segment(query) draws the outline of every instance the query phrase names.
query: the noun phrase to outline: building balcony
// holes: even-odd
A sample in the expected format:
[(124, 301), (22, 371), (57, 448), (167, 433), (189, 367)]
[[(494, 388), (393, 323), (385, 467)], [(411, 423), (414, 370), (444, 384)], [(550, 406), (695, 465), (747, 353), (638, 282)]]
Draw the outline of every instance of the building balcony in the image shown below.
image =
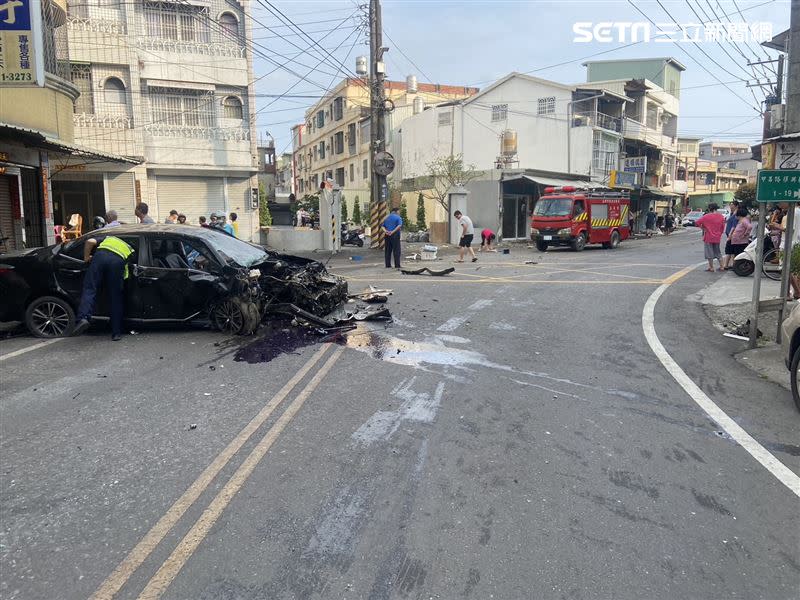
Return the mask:
[(582, 126), (595, 127), (618, 133), (622, 133), (622, 119), (600, 112), (588, 111), (578, 112), (573, 113), (572, 124), (573, 128)]
[(624, 121), (624, 137), (627, 139), (640, 141), (656, 147), (660, 149), (677, 152), (677, 137), (672, 137), (665, 135), (660, 131), (650, 128), (643, 124), (627, 117)]
[(146, 50), (196, 54), (206, 56), (244, 58), (246, 54), (246, 48), (233, 44), (176, 40), (154, 37), (139, 37), (136, 42), (138, 47)]
[(130, 117), (120, 116), (104, 116), (88, 114), (74, 114), (73, 119), (75, 135), (75, 142), (102, 152), (124, 156), (143, 156), (143, 145), (140, 131), (133, 129), (133, 122)]

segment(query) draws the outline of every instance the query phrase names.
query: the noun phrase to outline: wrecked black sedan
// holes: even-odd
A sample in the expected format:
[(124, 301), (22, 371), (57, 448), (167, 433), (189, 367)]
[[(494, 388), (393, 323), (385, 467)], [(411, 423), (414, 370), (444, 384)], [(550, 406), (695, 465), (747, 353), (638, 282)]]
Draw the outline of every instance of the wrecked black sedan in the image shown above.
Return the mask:
[[(309, 319), (323, 318), (347, 299), (347, 284), (342, 278), (329, 274), (321, 262), (275, 253), (237, 239), (214, 229), (188, 226), (151, 224), (147, 225), (127, 225), (94, 231), (68, 243), (0, 255), (0, 321), (23, 321), (31, 333), (38, 337), (62, 337), (72, 332), (88, 264), (83, 261), (84, 244), (91, 238), (99, 240), (109, 235), (121, 238), (136, 250), (130, 260), (130, 275), (125, 282), (125, 320), (130, 324), (165, 323), (184, 323), (206, 319), (218, 330), (236, 334), (251, 334), (268, 312), (294, 313)], [(109, 319), (108, 293), (102, 293), (98, 299), (95, 320)]]

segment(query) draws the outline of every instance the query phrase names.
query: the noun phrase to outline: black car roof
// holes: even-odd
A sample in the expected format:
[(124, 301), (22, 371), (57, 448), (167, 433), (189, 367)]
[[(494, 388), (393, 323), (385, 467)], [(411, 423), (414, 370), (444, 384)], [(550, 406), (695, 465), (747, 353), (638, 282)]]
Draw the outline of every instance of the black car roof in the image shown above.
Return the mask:
[(198, 226), (174, 224), (130, 224), (109, 228), (104, 228), (92, 231), (85, 234), (77, 239), (89, 239), (97, 235), (150, 234), (163, 234), (178, 235), (196, 238), (207, 239), (212, 239), (217, 236), (221, 235), (231, 237), (226, 232), (216, 229), (210, 227), (206, 228)]

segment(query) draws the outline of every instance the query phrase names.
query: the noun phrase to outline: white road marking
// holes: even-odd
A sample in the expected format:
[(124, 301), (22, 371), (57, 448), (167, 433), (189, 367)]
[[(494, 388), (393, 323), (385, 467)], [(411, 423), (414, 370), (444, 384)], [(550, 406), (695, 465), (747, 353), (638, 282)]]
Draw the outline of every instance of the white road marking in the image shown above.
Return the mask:
[(649, 345), (663, 366), (701, 409), (722, 429), (775, 477), (800, 498), (800, 477), (792, 471), (761, 445), (707, 396), (702, 390), (681, 368), (665, 349), (655, 332), (654, 312), (657, 301), (675, 280), (700, 265), (696, 265), (671, 278), (654, 291), (648, 299), (643, 310), (642, 319), (643, 331)]
[(65, 339), (66, 338), (52, 338), (54, 339), (44, 340), (31, 346), (14, 351), (6, 354), (0, 355), (0, 362), (26, 353), (32, 351), (39, 349)]
[(465, 314), (452, 317), (437, 328), (437, 331), (446, 332), (450, 332), (454, 331), (467, 321), (471, 317), (466, 311), (474, 312), (479, 311), (492, 305), (494, 301), (491, 299), (481, 299), (476, 301), (465, 309)]

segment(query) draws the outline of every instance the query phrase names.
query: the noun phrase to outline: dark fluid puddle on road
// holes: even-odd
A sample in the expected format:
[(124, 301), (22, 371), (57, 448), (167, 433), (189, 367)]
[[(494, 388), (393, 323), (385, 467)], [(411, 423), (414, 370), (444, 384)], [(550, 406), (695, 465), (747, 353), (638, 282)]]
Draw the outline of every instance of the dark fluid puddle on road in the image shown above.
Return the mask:
[(328, 332), (305, 327), (293, 326), (290, 320), (281, 320), (272, 322), (261, 329), (257, 339), (239, 348), (234, 355), (234, 361), (252, 364), (267, 363), (284, 354), (297, 354), (299, 349), (329, 341), (334, 334)]

